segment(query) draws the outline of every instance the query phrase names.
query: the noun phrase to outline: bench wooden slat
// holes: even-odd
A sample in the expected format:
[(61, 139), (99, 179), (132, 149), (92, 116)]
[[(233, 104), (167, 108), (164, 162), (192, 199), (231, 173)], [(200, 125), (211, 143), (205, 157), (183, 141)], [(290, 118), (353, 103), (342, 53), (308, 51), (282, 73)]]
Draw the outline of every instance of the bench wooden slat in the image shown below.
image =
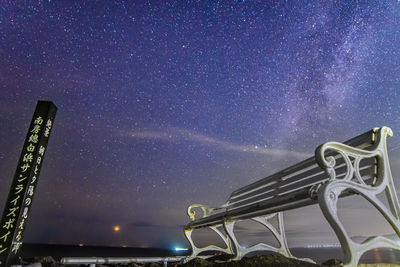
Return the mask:
[[(309, 178), (305, 181), (291, 181), (291, 182), (281, 186), (274, 189), (269, 190), (258, 195), (252, 195), (247, 198), (241, 200), (236, 202), (229, 205), (228, 209), (232, 209), (239, 206), (242, 206), (249, 203), (254, 202), (262, 201), (269, 198), (279, 195), (285, 194), (293, 191), (297, 189), (308, 188), (316, 184), (320, 183), (324, 180), (327, 179), (326, 174), (322, 173), (324, 174), (319, 175)], [(361, 171), (361, 175), (365, 176), (375, 172), (375, 168), (371, 165), (363, 167), (366, 168)], [(336, 177), (341, 178), (347, 173), (343, 171)]]
[[(285, 211), (318, 203), (316, 199), (311, 199), (309, 195), (309, 188), (302, 188), (304, 189), (296, 190), (296, 194), (286, 194), (274, 197), (274, 198), (258, 202), (250, 206), (241, 207), (230, 210), (224, 210), (219, 213), (214, 214), (207, 217), (198, 219), (189, 223), (186, 227), (190, 228), (200, 228), (215, 225), (222, 224), (226, 217), (233, 220), (242, 219), (247, 219), (267, 214), (271, 214), (277, 212)], [(365, 175), (366, 183), (368, 183), (374, 179), (376, 175)], [(355, 194), (353, 192), (345, 191), (339, 197), (345, 197)]]
[(307, 168), (300, 171), (291, 173), (285, 176), (279, 177), (279, 179), (272, 180), (270, 181), (266, 180), (265, 183), (259, 185), (259, 186), (246, 191), (244, 191), (239, 194), (232, 195), (229, 199), (231, 203), (235, 202), (247, 197), (247, 195), (251, 194), (255, 194), (256, 195), (264, 191), (269, 189), (267, 188), (275, 188), (277, 184), (281, 184), (282, 182), (293, 178), (296, 179), (301, 179), (305, 177), (311, 176), (317, 173), (320, 173), (325, 172), (315, 163), (314, 163)]
[(253, 189), (255, 189), (264, 184), (272, 181), (282, 179), (280, 178), (288, 175), (293, 172), (300, 171), (305, 168), (307, 168), (315, 164), (316, 164), (315, 158), (313, 157), (305, 160), (297, 164), (286, 169), (269, 176), (258, 181), (243, 187), (233, 192), (230, 197), (231, 198), (244, 192), (249, 191)]
[[(316, 203), (316, 201), (310, 198), (309, 191), (309, 187), (301, 189), (295, 189), (295, 194), (289, 194), (292, 192), (288, 192), (285, 194), (279, 195), (244, 206), (234, 208), (225, 210), (207, 217), (198, 219), (188, 224), (188, 227), (197, 228), (218, 224), (223, 222), (226, 217), (238, 219), (239, 218), (244, 219), (254, 217), (257, 210), (261, 214), (265, 214), (307, 206)], [(367, 184), (372, 184), (376, 176), (376, 166), (366, 166), (370, 167), (360, 171), (361, 176), (364, 178)], [(340, 197), (352, 195), (354, 193), (348, 192), (344, 192)], [(262, 210), (258, 209), (262, 208)]]
[[(234, 198), (235, 196), (243, 194), (245, 192), (253, 190), (265, 184), (272, 183), (275, 181), (279, 182), (282, 178), (290, 175), (296, 172), (301, 172), (305, 170), (309, 170), (313, 165), (318, 166), (317, 161), (316, 163), (315, 157), (311, 157), (297, 164), (276, 173), (257, 181), (253, 183), (238, 189), (231, 194), (229, 198)], [(374, 147), (370, 142), (364, 142), (360, 144), (357, 142), (358, 146), (354, 146), (368, 150)], [(326, 156), (333, 156), (335, 155), (334, 151), (326, 154)], [(360, 141), (361, 140), (357, 139), (353, 141)], [(340, 160), (344, 161), (341, 158)], [(371, 136), (370, 137), (371, 140)]]
[[(280, 182), (276, 181), (268, 183), (261, 185), (257, 188), (244, 192), (241, 194), (230, 197), (229, 202), (231, 204), (241, 200), (249, 197), (250, 194), (254, 196), (258, 195), (266, 191), (273, 190), (278, 186), (280, 187), (293, 182), (302, 180), (306, 181), (307, 179), (318, 175), (318, 176), (322, 180), (329, 178), (322, 169), (318, 166), (314, 167), (316, 168), (309, 169), (302, 173), (297, 174), (293, 176), (282, 177)], [(343, 158), (339, 158), (336, 162), (336, 173), (338, 174), (347, 170), (345, 166)], [(368, 165), (375, 164), (375, 159), (370, 159), (368, 160), (364, 160), (360, 163), (360, 167)]]
[(255, 217), (254, 214), (259, 215), (274, 213), (274, 212), (287, 210), (316, 203), (316, 201), (309, 198), (308, 190), (299, 190), (296, 195), (284, 196), (278, 197), (272, 200), (268, 200), (268, 202), (261, 202), (251, 207), (240, 208), (235, 210), (217, 213), (204, 218), (197, 219), (191, 222), (186, 226), (189, 228), (201, 228), (203, 227), (221, 224), (223, 223), (224, 219), (228, 217), (234, 219), (245, 219)]
[[(262, 216), (262, 215), (285, 211), (314, 204), (315, 204), (319, 201), (316, 198), (312, 200), (309, 196), (308, 188), (297, 191), (296, 190), (296, 194), (289, 194), (281, 196), (261, 202), (256, 205), (252, 207), (246, 207), (230, 211), (229, 211), (224, 215), (232, 220), (239, 219), (247, 219), (252, 218), (256, 216)], [(344, 191), (339, 197), (345, 197), (355, 194), (349, 191)]]
[[(300, 190), (304, 188), (309, 188), (314, 185), (322, 182), (320, 181), (328, 178), (326, 174), (323, 173), (314, 177), (307, 179), (305, 183), (304, 180), (292, 182), (275, 188), (268, 191), (262, 194), (253, 196), (253, 195), (246, 199), (230, 204), (228, 210), (232, 210), (236, 208), (245, 206), (270, 199), (279, 195), (286, 194), (290, 193), (296, 190)], [(368, 175), (373, 174), (372, 178), (375, 173), (375, 165), (366, 165), (361, 168), (360, 173), (362, 177)], [(345, 175), (347, 168), (346, 166), (342, 166), (337, 174), (339, 178)], [(369, 176), (366, 178), (370, 178)]]
[(275, 212), (289, 210), (294, 208), (301, 207), (316, 203), (317, 202), (309, 197), (309, 192), (308, 188), (307, 188), (296, 191), (296, 194), (291, 194), (279, 196), (275, 197), (275, 198), (260, 202), (252, 206), (249, 206), (227, 211), (226, 217), (233, 218), (249, 218), (254, 217), (254, 214), (270, 214)]
[[(279, 181), (282, 177), (290, 175), (292, 173), (301, 171), (308, 168), (314, 164), (317, 164), (314, 156), (313, 156), (294, 165), (276, 173), (253, 183), (243, 187), (235, 191), (231, 194), (230, 198), (232, 198), (243, 193), (244, 192), (252, 190), (266, 183), (272, 182), (276, 180)], [(344, 144), (355, 147), (359, 147), (367, 150), (374, 147), (372, 139), (373, 130), (372, 130), (346, 141)], [(334, 155), (334, 151), (326, 153), (327, 156)]]

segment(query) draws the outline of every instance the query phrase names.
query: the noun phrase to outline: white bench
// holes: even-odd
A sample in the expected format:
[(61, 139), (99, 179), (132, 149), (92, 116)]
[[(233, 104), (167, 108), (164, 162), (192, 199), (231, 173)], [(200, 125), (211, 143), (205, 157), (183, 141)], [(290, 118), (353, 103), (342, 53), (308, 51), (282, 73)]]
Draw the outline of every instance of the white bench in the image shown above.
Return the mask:
[[(337, 215), (337, 204), (338, 198), (355, 194), (359, 194), (373, 204), (394, 229), (400, 238), (400, 207), (392, 179), (387, 152), (386, 139), (392, 135), (391, 128), (383, 127), (374, 129), (343, 143), (333, 142), (328, 142), (317, 147), (314, 157), (309, 158), (279, 172), (237, 190), (232, 193), (226, 203), (218, 207), (213, 208), (198, 204), (189, 205), (187, 212), (192, 221), (185, 226), (185, 235), (192, 247), (191, 259), (206, 251), (219, 251), (234, 255), (233, 260), (238, 260), (250, 252), (267, 250), (280, 253), (285, 256), (294, 258), (290, 253), (285, 234), (283, 222), (283, 211), (318, 203), (324, 215), (335, 232), (340, 242), (344, 255), (344, 266), (356, 266), (362, 254), (369, 250), (382, 247), (396, 249), (400, 249), (399, 244), (382, 236), (371, 237), (360, 244), (352, 241)], [(263, 242), (247, 248), (240, 245), (233, 231), (235, 222), (250, 219), (260, 223), (269, 229), (278, 241), (279, 247), (274, 247)], [(217, 232), (226, 245), (226, 249), (212, 245), (202, 248), (196, 247), (192, 239), (192, 230), (208, 227)], [(386, 207), (376, 196), (385, 190), (390, 208)], [(195, 218), (195, 207), (203, 212), (201, 218)], [(270, 222), (273, 217), (279, 219), (277, 228)], [(226, 234), (221, 230), (222, 226)]]

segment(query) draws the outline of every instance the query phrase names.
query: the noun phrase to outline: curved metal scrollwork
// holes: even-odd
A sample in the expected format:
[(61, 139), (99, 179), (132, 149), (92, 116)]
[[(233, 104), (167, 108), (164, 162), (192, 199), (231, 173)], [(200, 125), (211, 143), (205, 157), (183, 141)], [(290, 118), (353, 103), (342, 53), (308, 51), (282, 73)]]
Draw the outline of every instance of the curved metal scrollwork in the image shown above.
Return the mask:
[(196, 211), (193, 209), (198, 208), (199, 208), (202, 210), (203, 214), (202, 213), (202, 218), (207, 217), (211, 215), (213, 211), (218, 210), (220, 210), (226, 207), (226, 204), (223, 205), (219, 207), (215, 207), (213, 208), (200, 204), (193, 204), (189, 206), (187, 210), (187, 213), (191, 220), (194, 221), (195, 219)]
[[(365, 150), (334, 142), (325, 143), (316, 150), (316, 158), (318, 163), (326, 172), (329, 176), (330, 180), (318, 189), (318, 200), (322, 211), (338, 237), (345, 257), (344, 262), (346, 266), (356, 266), (361, 256), (367, 251), (376, 248), (382, 247), (396, 249), (400, 249), (397, 243), (389, 239), (382, 236), (371, 237), (360, 244), (353, 241), (347, 233), (337, 214), (337, 204), (339, 196), (346, 190), (350, 190), (359, 194), (375, 206), (378, 210), (390, 224), (400, 238), (400, 208), (393, 182), (391, 174), (386, 145), (386, 139), (394, 134), (389, 127), (383, 127), (375, 130), (375, 143), (371, 150)], [(378, 166), (376, 176), (376, 182), (370, 185), (365, 182), (360, 173), (360, 163), (362, 159), (376, 158)], [(336, 177), (335, 169), (336, 161), (334, 156), (324, 156), (332, 151), (343, 157), (347, 170), (344, 178), (340, 179)], [(385, 191), (390, 208), (389, 210), (376, 196)]]
[[(234, 226), (239, 220), (231, 220), (225, 219), (223, 224), (221, 224), (208, 227), (218, 233), (218, 234), (226, 244), (226, 248), (222, 248), (214, 245), (206, 246), (208, 247), (199, 248), (195, 245), (191, 236), (194, 229), (185, 229), (185, 235), (192, 247), (192, 254), (189, 258), (194, 258), (202, 252), (207, 251), (219, 251), (235, 255), (231, 260), (239, 260), (248, 253), (258, 251), (270, 251), (279, 253), (287, 257), (296, 258), (290, 252), (286, 239), (283, 221), (283, 213), (281, 212), (252, 218), (250, 219), (263, 225), (271, 232), (278, 242), (279, 246), (275, 247), (264, 243), (259, 243), (249, 247), (244, 247), (240, 245), (234, 233)], [(269, 220), (276, 216), (277, 217), (278, 225), (276, 228)], [(225, 231), (227, 235), (225, 236), (217, 227), (221, 226), (222, 225)], [(190, 207), (194, 208), (206, 208), (202, 205), (195, 204)], [(310, 259), (300, 259), (302, 260), (314, 263), (316, 263)], [(191, 209), (188, 210), (189, 217), (193, 214)], [(205, 214), (209, 214), (207, 208), (206, 210)]]
[[(234, 225), (236, 221), (225, 221), (224, 226), (225, 230), (230, 238), (233, 244), (234, 251), (235, 257), (233, 260), (239, 260), (245, 255), (251, 252), (258, 251), (265, 251), (265, 250), (279, 253), (287, 257), (296, 258), (291, 255), (289, 248), (287, 244), (286, 239), (283, 222), (283, 216), (282, 212), (278, 212), (280, 213), (275, 213), (264, 216), (255, 217), (251, 219), (261, 224), (267, 228), (273, 235), (279, 243), (279, 247), (274, 247), (270, 245), (263, 243), (259, 243), (247, 248), (240, 245), (235, 236), (234, 231)], [(277, 215), (278, 227), (273, 226), (269, 221), (271, 219)]]
[(233, 254), (232, 246), (229, 237), (226, 236), (217, 228), (222, 225), (213, 225), (215, 226), (210, 226), (209, 228), (216, 232), (222, 239), (226, 245), (226, 248), (222, 248), (214, 245), (210, 245), (205, 247), (200, 248), (196, 246), (192, 238), (192, 233), (194, 229), (185, 229), (184, 234), (185, 232), (185, 236), (191, 245), (192, 249), (192, 253), (190, 257), (190, 258), (194, 258), (201, 253), (205, 251), (219, 251), (224, 252), (228, 254)]
[[(223, 248), (213, 245), (208, 246), (200, 248), (196, 246), (192, 238), (192, 233), (194, 229), (189, 228), (185, 229), (185, 236), (191, 245), (192, 249), (192, 254), (189, 258), (193, 258), (205, 251), (219, 251), (224, 252), (229, 254), (233, 254), (232, 247), (230, 239), (226, 236), (217, 228), (223, 225), (219, 224), (220, 225), (209, 226), (209, 228), (217, 233), (221, 238), (224, 242), (227, 248)], [(196, 213), (195, 209), (197, 208), (202, 211), (201, 219), (210, 216), (214, 211), (224, 209), (227, 204), (225, 204), (219, 207), (213, 207), (213, 208), (200, 204), (193, 204), (188, 207), (187, 212), (188, 215), (193, 222), (195, 219)]]

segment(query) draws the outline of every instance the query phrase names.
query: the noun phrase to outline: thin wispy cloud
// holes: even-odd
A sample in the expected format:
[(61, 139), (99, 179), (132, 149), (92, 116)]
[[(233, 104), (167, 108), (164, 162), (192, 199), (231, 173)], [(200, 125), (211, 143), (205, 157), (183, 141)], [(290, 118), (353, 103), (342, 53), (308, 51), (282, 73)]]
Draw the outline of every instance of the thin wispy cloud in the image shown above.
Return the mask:
[(213, 147), (217, 149), (221, 149), (227, 151), (243, 152), (248, 153), (252, 153), (275, 156), (278, 157), (293, 157), (301, 159), (305, 159), (311, 155), (305, 153), (283, 149), (271, 148), (265, 146), (244, 144), (238, 144), (226, 141), (220, 140), (216, 138), (204, 135), (191, 131), (185, 129), (177, 128), (170, 128), (165, 131), (153, 130), (135, 131), (127, 133), (128, 136), (135, 139), (139, 139), (154, 140), (174, 143), (189, 142), (194, 142), (199, 144)]

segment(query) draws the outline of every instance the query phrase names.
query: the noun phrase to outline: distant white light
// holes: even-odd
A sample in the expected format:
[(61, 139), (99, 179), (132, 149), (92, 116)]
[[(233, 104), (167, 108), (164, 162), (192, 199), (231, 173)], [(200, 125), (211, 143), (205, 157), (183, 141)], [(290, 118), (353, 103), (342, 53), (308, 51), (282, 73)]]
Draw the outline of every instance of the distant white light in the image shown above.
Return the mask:
[(341, 247), (341, 245), (339, 244), (314, 244), (312, 245), (308, 245), (305, 247), (310, 248), (332, 248)]
[(190, 249), (186, 248), (183, 248), (175, 247), (175, 249), (174, 247), (175, 251), (186, 251)]

